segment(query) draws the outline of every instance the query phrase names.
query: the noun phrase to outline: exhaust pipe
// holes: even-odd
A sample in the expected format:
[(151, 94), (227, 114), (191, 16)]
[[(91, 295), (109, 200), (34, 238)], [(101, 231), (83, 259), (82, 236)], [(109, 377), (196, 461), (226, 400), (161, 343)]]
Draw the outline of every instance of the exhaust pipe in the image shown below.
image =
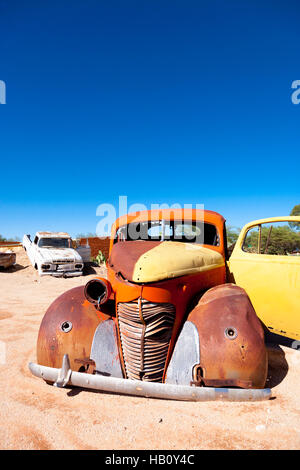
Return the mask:
[(85, 286), (84, 290), (84, 294), (87, 300), (91, 303), (99, 307), (100, 305), (105, 303), (110, 298), (111, 292), (111, 284), (107, 279), (103, 278), (95, 278), (88, 282)]

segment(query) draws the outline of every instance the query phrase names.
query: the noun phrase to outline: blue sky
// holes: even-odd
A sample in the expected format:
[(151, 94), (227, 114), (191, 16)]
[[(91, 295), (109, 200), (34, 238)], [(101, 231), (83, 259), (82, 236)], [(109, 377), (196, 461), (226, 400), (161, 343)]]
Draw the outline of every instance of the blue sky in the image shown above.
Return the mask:
[(119, 195), (128, 195), (128, 203), (161, 203), (200, 204), (225, 216), (228, 224), (238, 226), (256, 218), (288, 214), (294, 205), (300, 202), (299, 174), (300, 106), (291, 102), (291, 83), (300, 78), (300, 54), (299, 1), (181, 0), (116, 0), (30, 1), (0, 0), (0, 79), (6, 82), (6, 105), (0, 104), (0, 147), (1, 169), (0, 204), (0, 234), (11, 237), (46, 229), (68, 231), (72, 234), (95, 232), (97, 223), (96, 208), (101, 203), (117, 204)]

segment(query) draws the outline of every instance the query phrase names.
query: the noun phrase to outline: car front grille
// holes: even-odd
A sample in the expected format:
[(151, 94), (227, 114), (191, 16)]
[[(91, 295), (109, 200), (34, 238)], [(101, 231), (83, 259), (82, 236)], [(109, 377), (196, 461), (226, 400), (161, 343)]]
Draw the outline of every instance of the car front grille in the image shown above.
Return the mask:
[(72, 259), (68, 260), (64, 259), (56, 259), (51, 262), (54, 264), (67, 264), (74, 263), (74, 260)]
[(152, 303), (140, 298), (136, 301), (125, 303), (118, 303), (117, 310), (122, 349), (127, 378), (132, 379), (156, 382), (161, 382), (162, 380), (171, 336), (175, 318), (175, 309), (174, 305), (167, 303)]

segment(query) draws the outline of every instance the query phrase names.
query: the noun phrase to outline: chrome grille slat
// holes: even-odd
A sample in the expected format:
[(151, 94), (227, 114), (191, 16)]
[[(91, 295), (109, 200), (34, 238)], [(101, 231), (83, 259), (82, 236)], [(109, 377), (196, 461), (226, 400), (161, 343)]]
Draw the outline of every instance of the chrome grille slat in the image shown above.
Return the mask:
[(118, 303), (117, 309), (118, 321), (120, 332), (121, 342), (127, 378), (149, 381), (161, 382), (162, 380), (170, 340), (175, 319), (175, 308), (173, 304), (161, 303), (159, 304), (147, 301), (143, 299), (138, 299), (138, 301), (123, 303)]

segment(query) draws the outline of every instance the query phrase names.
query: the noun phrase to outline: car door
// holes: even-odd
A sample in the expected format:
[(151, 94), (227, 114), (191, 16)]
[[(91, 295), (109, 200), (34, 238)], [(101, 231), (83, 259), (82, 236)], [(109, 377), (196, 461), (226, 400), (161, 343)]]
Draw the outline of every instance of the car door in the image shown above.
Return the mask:
[(289, 216), (258, 220), (247, 224), (242, 230), (240, 234), (228, 263), (228, 267), (230, 280), (246, 290), (259, 317), (265, 325), (271, 332), (294, 339), (300, 339), (300, 216)]
[(38, 236), (35, 236), (35, 237), (32, 243), (30, 243), (27, 249), (28, 256), (33, 266), (34, 266), (36, 262), (36, 257), (37, 245), (39, 238), (38, 240)]

